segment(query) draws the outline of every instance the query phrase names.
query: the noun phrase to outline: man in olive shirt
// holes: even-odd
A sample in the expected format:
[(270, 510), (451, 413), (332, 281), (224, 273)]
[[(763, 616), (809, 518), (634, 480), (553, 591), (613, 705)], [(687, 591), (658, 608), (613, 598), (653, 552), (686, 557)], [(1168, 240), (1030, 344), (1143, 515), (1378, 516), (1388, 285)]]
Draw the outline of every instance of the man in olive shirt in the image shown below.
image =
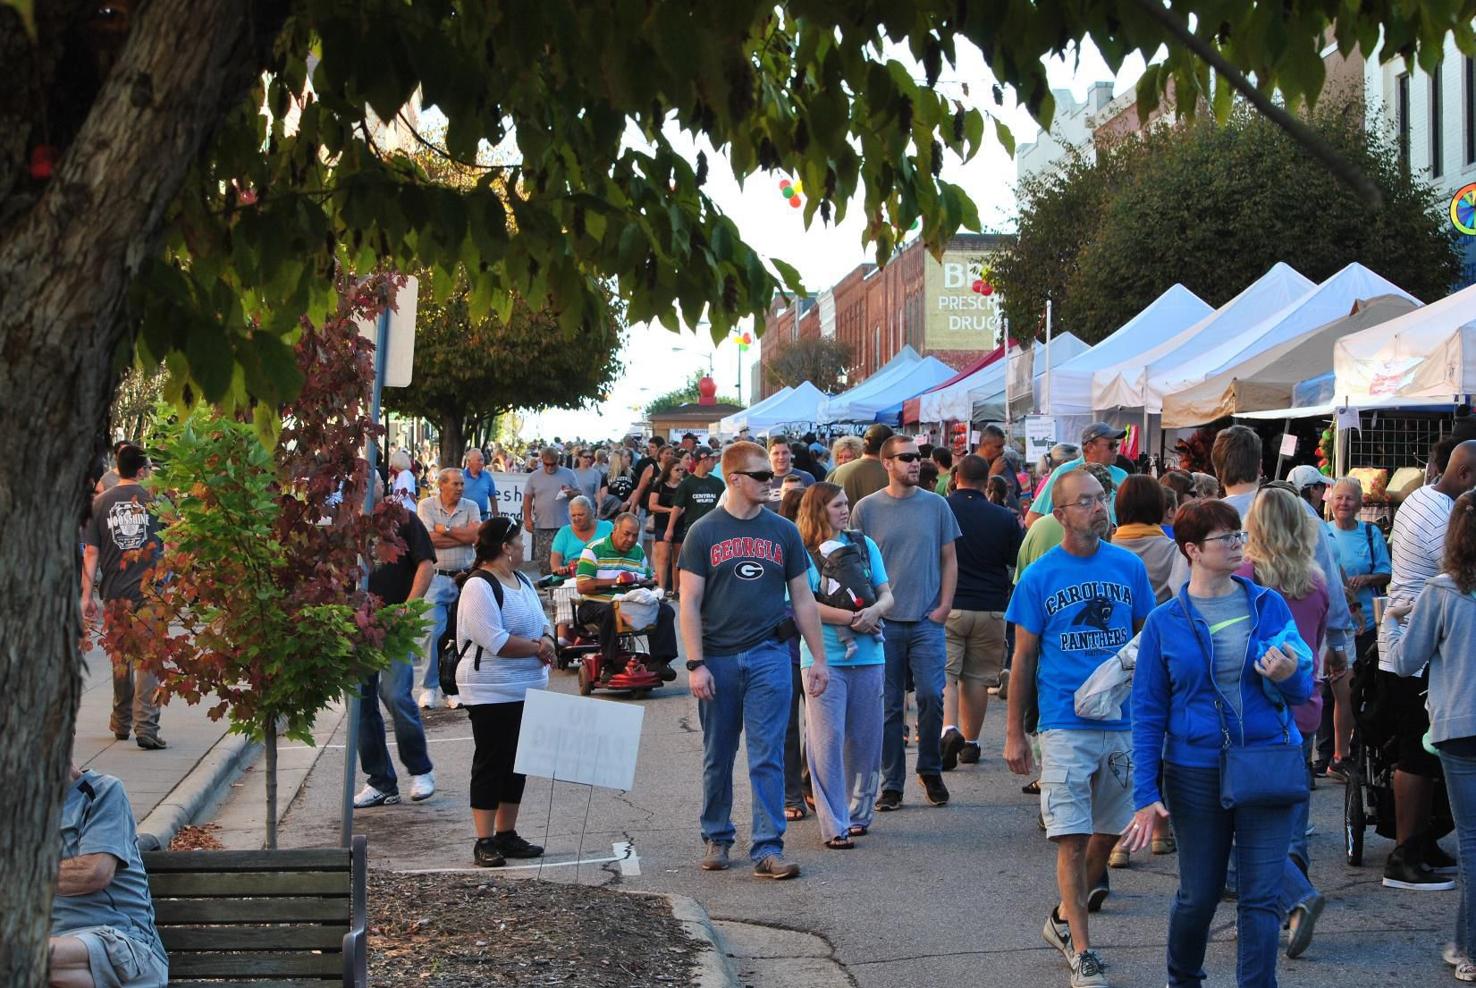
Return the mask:
[(716, 456), (709, 447), (698, 446), (695, 451), (695, 461), (692, 473), (682, 479), (673, 497), (673, 508), (669, 515), (667, 534), (667, 542), (682, 542), (681, 535), (700, 519), (717, 506), (725, 489), (723, 481), (711, 474)]
[(863, 498), (886, 487), (889, 482), (888, 472), (881, 458), (881, 450), (884, 443), (893, 436), (893, 430), (884, 424), (875, 424), (868, 429), (863, 438), (863, 455), (859, 458), (836, 468), (826, 480), (845, 489), (850, 505), (855, 506)]

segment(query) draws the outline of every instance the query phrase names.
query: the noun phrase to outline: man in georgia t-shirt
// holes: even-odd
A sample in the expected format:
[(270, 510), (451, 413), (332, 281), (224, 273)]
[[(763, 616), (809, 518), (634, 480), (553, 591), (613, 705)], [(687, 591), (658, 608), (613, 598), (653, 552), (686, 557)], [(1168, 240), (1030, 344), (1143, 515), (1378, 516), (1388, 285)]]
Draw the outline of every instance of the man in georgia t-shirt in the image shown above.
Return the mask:
[(782, 858), (785, 827), (783, 754), (791, 695), (791, 660), (787, 643), (796, 629), (784, 627), (786, 589), (793, 604), (794, 624), (816, 658), (806, 680), (812, 696), (822, 695), (829, 680), (819, 614), (807, 577), (808, 555), (795, 524), (764, 507), (774, 475), (762, 446), (740, 441), (723, 452), (722, 464), (728, 487), (726, 501), (696, 522), (687, 533), (680, 557), (680, 622), (692, 694), (698, 700), (704, 745), (702, 833), (707, 849), (700, 866), (705, 870), (726, 870), (736, 831), (731, 821), (732, 775), (740, 735), (746, 723), (752, 806), (750, 853), (756, 876), (787, 880), (799, 874), (797, 865)]

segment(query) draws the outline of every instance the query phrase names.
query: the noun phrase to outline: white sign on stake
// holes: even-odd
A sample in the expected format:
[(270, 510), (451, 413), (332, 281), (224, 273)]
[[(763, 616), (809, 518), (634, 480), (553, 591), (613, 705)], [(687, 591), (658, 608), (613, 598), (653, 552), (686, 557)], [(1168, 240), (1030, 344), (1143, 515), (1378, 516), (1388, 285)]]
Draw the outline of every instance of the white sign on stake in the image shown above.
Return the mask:
[(489, 472), (497, 491), (494, 503), (490, 506), (497, 514), (521, 517), (523, 500), (529, 474), (521, 473)]
[(1281, 438), (1279, 452), (1281, 456), (1290, 458), (1296, 456), (1298, 442), (1296, 435), (1289, 433), (1284, 433)]
[(514, 769), (517, 773), (626, 791), (633, 788), (644, 710), (640, 705), (575, 696), (548, 690), (527, 691)]
[[(412, 381), (416, 319), (418, 299), (418, 278), (407, 276), (405, 282), (396, 292), (395, 307), (390, 313), (387, 350), (385, 355), (386, 387), (408, 387)], [(377, 320), (355, 320), (360, 335), (374, 343), (377, 339)]]

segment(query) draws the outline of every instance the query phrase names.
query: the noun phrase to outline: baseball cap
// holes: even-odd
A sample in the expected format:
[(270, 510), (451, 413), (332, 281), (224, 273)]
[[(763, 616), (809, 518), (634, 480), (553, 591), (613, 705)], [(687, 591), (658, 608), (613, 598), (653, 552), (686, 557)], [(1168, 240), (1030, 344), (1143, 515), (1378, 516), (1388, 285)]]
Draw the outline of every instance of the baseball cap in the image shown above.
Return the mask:
[(876, 423), (867, 429), (864, 435), (864, 441), (869, 445), (874, 444), (879, 447), (884, 442), (892, 436), (895, 432), (888, 426), (881, 423)]
[(1286, 480), (1299, 491), (1318, 484), (1327, 485), (1331, 483), (1330, 479), (1319, 471), (1317, 467), (1307, 464), (1294, 467), (1288, 474)]
[(1120, 440), (1126, 435), (1126, 431), (1118, 429), (1104, 422), (1097, 422), (1090, 425), (1083, 430), (1080, 441), (1083, 446), (1092, 441), (1101, 438)]

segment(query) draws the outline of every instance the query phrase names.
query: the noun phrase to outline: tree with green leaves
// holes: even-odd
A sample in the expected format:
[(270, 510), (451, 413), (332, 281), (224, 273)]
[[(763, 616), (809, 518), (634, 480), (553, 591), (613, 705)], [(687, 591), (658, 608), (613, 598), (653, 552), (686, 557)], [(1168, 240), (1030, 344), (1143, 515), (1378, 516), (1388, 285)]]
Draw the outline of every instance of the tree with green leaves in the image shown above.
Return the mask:
[(771, 382), (781, 387), (794, 387), (807, 380), (823, 392), (834, 393), (839, 389), (841, 379), (854, 364), (853, 348), (846, 342), (834, 337), (804, 338), (785, 344), (763, 367)]
[[(938, 0), (862, 5), (831, 0), (687, 2), (391, 0), (151, 0), (135, 2), (0, 0), (0, 63), (9, 70), (0, 103), (0, 422), (27, 424), (0, 432), (0, 460), (51, 484), (0, 483), (0, 508), (15, 534), (0, 547), (0, 676), (9, 732), (0, 756), (1, 811), (0, 984), (35, 984), (44, 979), (47, 904), (54, 877), (58, 813), (79, 686), (75, 519), (58, 510), (54, 491), (81, 488), (126, 353), (170, 369), (169, 397), (185, 408), (204, 400), (230, 412), (262, 405), (261, 430), (300, 384), (291, 355), (303, 313), (316, 325), (332, 309), (335, 273), (429, 267), (434, 298), (449, 298), (458, 264), (469, 273), (472, 318), (556, 298), (562, 328), (584, 333), (606, 317), (602, 280), (611, 278), (632, 322), (709, 323), (718, 339), (746, 315), (761, 319), (777, 290), (803, 288), (792, 267), (759, 256), (703, 189), (711, 167), (727, 167), (739, 178), (776, 170), (804, 182), (806, 223), (862, 212), (865, 240), (884, 262), (917, 218), (935, 254), (959, 228), (978, 229), (977, 210), (962, 189), (938, 177), (945, 155), (976, 155), (992, 117), (989, 99), (948, 95), (936, 85), (962, 41), (979, 47), (996, 81), (995, 106), (1008, 87), (1044, 126), (1054, 113), (1044, 60), (1089, 39), (1115, 71), (1128, 56), (1167, 52), (1138, 86), (1145, 106), (1172, 84), (1183, 106), (1226, 105), (1233, 88), (1295, 130), (1271, 94), (1294, 106), (1319, 93), (1326, 35), (1342, 49), (1435, 64), (1450, 33), (1471, 53), (1476, 0), (1418, 6), (1321, 0), (1121, 0), (1090, 4)], [(514, 152), (471, 189), (439, 184), (387, 140), (383, 121), (414, 131), (404, 108), (415, 97), (447, 120), (437, 154), (473, 164), (482, 144)], [(1310, 135), (1298, 134), (1333, 167), (1351, 170)]]
[(1234, 110), (1223, 123), (1203, 119), (1129, 138), (1101, 150), (1092, 158), (1073, 154), (1060, 168), (1022, 182), (1018, 235), (994, 264), (1012, 327), (1040, 327), (1047, 297), (1052, 300), (1055, 327), (1094, 343), (1111, 334), (1177, 281), (1214, 306), (1223, 304), (1281, 260), (1317, 283), (1356, 260), (1427, 302), (1445, 296), (1459, 272), (1460, 261), (1446, 212), (1448, 201), (1402, 166), (1391, 135), (1365, 129), (1361, 105), (1323, 105), (1307, 119), (1315, 134), (1373, 181), (1382, 195), (1379, 205), (1366, 203), (1309, 155), (1287, 133), (1245, 106)]
[(601, 398), (621, 372), (619, 353), (623, 335), (622, 302), (617, 298), (608, 299), (601, 321), (572, 332), (562, 327), (557, 311), (547, 307), (537, 311), (517, 297), (506, 320), (493, 312), (474, 319), (469, 297), (471, 280), (461, 271), (449, 298), (417, 307), (414, 375), (410, 387), (385, 389), (385, 407), (399, 413), (426, 418), (439, 428), (441, 464), (459, 464), (470, 437), (489, 428), (498, 415), (517, 408), (577, 407)]

